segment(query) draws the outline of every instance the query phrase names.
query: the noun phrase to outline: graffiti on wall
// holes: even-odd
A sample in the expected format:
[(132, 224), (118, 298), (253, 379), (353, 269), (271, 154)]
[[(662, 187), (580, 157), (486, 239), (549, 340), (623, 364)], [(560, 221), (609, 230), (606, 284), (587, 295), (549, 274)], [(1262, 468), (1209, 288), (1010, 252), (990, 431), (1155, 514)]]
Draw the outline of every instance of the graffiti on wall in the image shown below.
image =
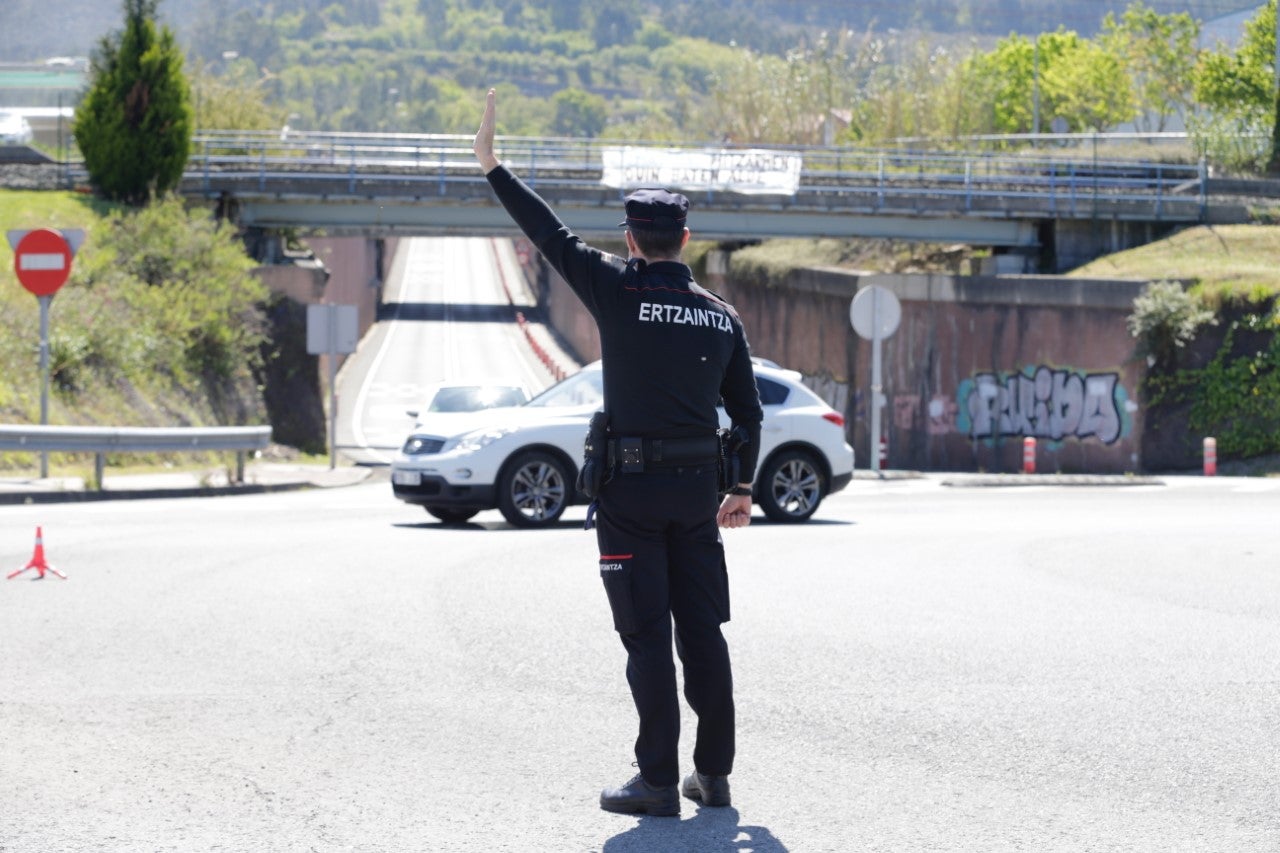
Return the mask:
[(960, 430), (976, 438), (994, 438), (1000, 436), (1031, 436), (1057, 441), (1069, 438), (1094, 439), (1110, 445), (1129, 432), (1130, 425), (1127, 413), (1131, 410), (1127, 394), (1115, 372), (1089, 372), (1039, 365), (1011, 374), (980, 373), (961, 383), (957, 393)]
[[(925, 427), (928, 435), (935, 436), (955, 433), (958, 407), (954, 401), (942, 396), (934, 395), (928, 402)], [(916, 428), (916, 420), (920, 413), (921, 396), (917, 395), (895, 395), (893, 402), (893, 412), (894, 424), (898, 429), (910, 431)]]

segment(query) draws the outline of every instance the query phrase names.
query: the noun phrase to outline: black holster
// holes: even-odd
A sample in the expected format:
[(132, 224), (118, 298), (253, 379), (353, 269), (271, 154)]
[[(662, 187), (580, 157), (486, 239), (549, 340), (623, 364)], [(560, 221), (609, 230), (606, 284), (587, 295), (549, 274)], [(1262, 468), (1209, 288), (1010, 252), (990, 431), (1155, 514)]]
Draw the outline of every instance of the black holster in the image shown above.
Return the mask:
[(584, 459), (577, 478), (577, 488), (589, 499), (594, 500), (599, 494), (603, 484), (607, 481), (610, 467), (608, 456), (607, 425), (608, 421), (607, 414), (602, 411), (597, 411), (592, 416), (584, 443)]
[(740, 464), (739, 452), (749, 437), (747, 430), (741, 426), (730, 429), (722, 429), (718, 431), (720, 449), (718, 471), (719, 490), (722, 495), (739, 484)]

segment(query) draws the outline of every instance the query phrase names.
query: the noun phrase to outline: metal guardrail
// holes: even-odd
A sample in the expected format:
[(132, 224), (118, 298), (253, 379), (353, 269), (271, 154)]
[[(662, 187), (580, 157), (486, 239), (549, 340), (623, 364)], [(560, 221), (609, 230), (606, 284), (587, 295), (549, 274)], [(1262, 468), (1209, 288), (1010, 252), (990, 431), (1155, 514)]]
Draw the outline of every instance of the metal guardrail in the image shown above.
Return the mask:
[(223, 427), (156, 428), (0, 425), (0, 452), (74, 452), (95, 454), (95, 481), (100, 491), (103, 483), (104, 457), (106, 453), (185, 452), (237, 451), (236, 482), (243, 482), (246, 451), (266, 449), (270, 442), (272, 429), (268, 426)]
[[(1060, 156), (1035, 150), (1022, 153), (955, 153), (904, 149), (792, 146), (752, 146), (802, 157), (800, 187), (792, 203), (799, 207), (842, 209), (854, 206), (875, 211), (917, 207), (925, 197), (945, 202), (951, 212), (977, 216), (1052, 215), (1075, 217), (1098, 215), (1100, 203), (1113, 210), (1137, 204), (1154, 219), (1201, 220), (1207, 204), (1206, 165)], [(471, 137), (457, 135), (207, 131), (196, 136), (186, 175), (187, 190), (213, 193), (232, 188), (239, 193), (397, 197), (472, 195), (463, 185), (488, 190), (474, 162)], [(602, 190), (603, 149), (624, 144), (610, 139), (500, 138), (498, 154), (532, 185), (577, 193)], [(649, 144), (641, 146), (683, 153), (741, 146)]]

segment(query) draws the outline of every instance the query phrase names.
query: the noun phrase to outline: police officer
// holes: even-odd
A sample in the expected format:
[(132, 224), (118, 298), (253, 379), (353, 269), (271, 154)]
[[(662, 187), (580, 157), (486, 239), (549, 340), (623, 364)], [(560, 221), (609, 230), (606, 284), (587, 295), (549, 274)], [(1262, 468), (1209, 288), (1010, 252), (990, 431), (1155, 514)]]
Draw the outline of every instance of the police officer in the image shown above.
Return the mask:
[[(748, 525), (762, 414), (745, 334), (733, 307), (696, 284), (680, 255), (689, 238), (686, 197), (663, 190), (638, 190), (625, 199), (627, 260), (590, 247), (568, 229), (544, 201), (499, 162), (493, 151), (497, 101), (490, 89), (473, 148), (491, 186), (513, 220), (568, 283), (594, 317), (600, 333), (611, 475), (599, 492), (597, 523), (600, 572), (616, 628), (628, 656), (626, 673), (640, 720), (635, 752), (639, 774), (620, 787), (602, 790), (599, 805), (609, 812), (677, 816), (681, 794), (706, 806), (727, 806), (735, 748), (734, 709), (730, 660), (720, 625), (730, 618), (724, 551), (718, 528)], [(737, 486), (719, 501), (717, 403), (721, 398), (735, 428), (745, 432)], [(692, 773), (681, 782), (678, 761), (679, 708), (671, 641), (674, 620), (676, 649), (684, 668), (685, 696), (698, 718)]]

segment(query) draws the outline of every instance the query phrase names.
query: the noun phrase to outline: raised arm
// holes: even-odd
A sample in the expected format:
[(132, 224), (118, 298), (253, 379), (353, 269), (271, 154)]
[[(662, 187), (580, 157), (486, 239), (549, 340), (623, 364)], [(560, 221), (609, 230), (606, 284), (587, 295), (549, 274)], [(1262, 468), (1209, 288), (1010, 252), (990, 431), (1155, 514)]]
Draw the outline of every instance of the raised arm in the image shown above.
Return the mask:
[(482, 169), (486, 175), (499, 166), (500, 162), (494, 152), (494, 142), (496, 122), (496, 92), (492, 88), (487, 92), (485, 107), (481, 123), (474, 139), (473, 150)]

